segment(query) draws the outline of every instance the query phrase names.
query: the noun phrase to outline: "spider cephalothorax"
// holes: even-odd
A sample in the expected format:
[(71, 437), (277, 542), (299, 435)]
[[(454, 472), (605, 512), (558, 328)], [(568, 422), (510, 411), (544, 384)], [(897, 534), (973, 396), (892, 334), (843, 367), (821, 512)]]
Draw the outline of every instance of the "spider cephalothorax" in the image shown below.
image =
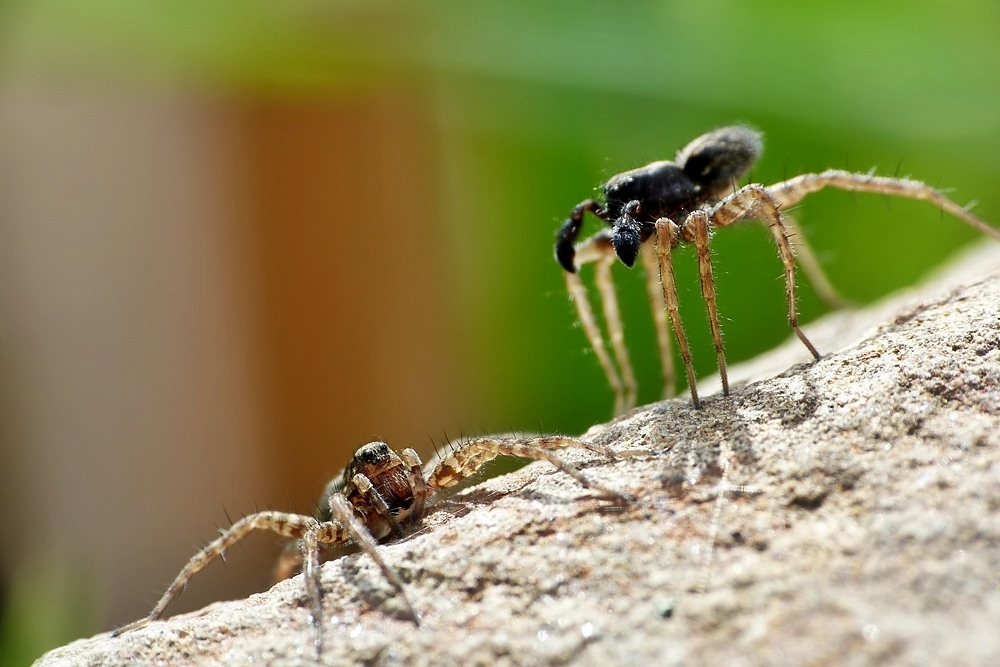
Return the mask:
[(557, 234), (556, 255), (566, 272), (576, 272), (574, 243), (579, 235), (585, 211), (590, 211), (610, 226), (602, 234), (609, 239), (619, 259), (628, 267), (633, 267), (640, 248), (655, 232), (655, 222), (661, 218), (678, 219), (707, 202), (716, 200), (733, 190), (733, 186), (751, 167), (763, 150), (760, 133), (748, 128), (736, 126), (723, 129), (696, 139), (678, 153), (674, 161), (659, 161), (613, 176), (603, 187), (605, 204), (588, 199), (577, 206)]
[(317, 517), (321, 521), (330, 521), (335, 518), (330, 507), (330, 498), (335, 494), (342, 494), (361, 516), (369, 533), (379, 541), (392, 533), (398, 536), (403, 536), (403, 524), (408, 521), (426, 493), (421, 484), (414, 482), (414, 462), (419, 473), (419, 460), (411, 450), (404, 450), (404, 454), (410, 461), (409, 467), (401, 457), (384, 442), (376, 441), (367, 444), (358, 449), (341, 475), (336, 477), (328, 484), (320, 498)]
[[(762, 153), (761, 133), (739, 125), (711, 131), (686, 145), (672, 161), (660, 161), (613, 176), (604, 186), (604, 204), (590, 198), (578, 204), (556, 234), (555, 256), (562, 268), (583, 328), (615, 394), (616, 414), (635, 404), (636, 383), (624, 343), (624, 335), (610, 271), (615, 256), (630, 268), (640, 255), (643, 259), (662, 364), (666, 395), (672, 395), (674, 382), (673, 359), (667, 332), (667, 314), (678, 342), (694, 406), (700, 405), (690, 353), (680, 320), (671, 250), (684, 242), (696, 245), (702, 294), (707, 306), (723, 391), (728, 396), (729, 389), (709, 246), (712, 231), (749, 218), (763, 221), (772, 233), (784, 268), (789, 326), (816, 359), (819, 353), (799, 328), (796, 301), (795, 265), (798, 261), (821, 298), (832, 306), (843, 305), (803, 238), (794, 234), (794, 222), (781, 212), (822, 187), (923, 199), (999, 240), (1000, 233), (930, 186), (918, 181), (833, 170), (802, 175), (768, 186), (749, 184), (740, 188), (737, 184)], [(580, 265), (595, 262), (596, 279), (615, 363), (605, 350), (603, 338), (576, 270)], [(588, 210), (609, 226), (577, 244)]]

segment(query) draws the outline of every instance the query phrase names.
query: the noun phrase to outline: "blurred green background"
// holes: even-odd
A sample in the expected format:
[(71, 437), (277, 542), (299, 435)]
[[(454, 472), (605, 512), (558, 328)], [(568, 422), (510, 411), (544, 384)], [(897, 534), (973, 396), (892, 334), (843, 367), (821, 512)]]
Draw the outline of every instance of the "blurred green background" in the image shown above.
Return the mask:
[[(312, 497), (354, 446), (374, 434), (419, 446), (451, 436), (516, 429), (576, 434), (611, 415), (612, 394), (578, 326), (552, 253), (554, 233), (573, 206), (615, 172), (669, 157), (687, 141), (716, 126), (744, 121), (765, 132), (766, 149), (751, 178), (763, 183), (830, 167), (908, 174), (949, 191), (959, 204), (978, 199), (976, 214), (995, 225), (1000, 219), (995, 163), (1000, 151), (1000, 4), (992, 1), (926, 2), (462, 2), (72, 2), (9, 0), (0, 6), (0, 146), (0, 243), (6, 268), (0, 306), (4, 412), (0, 423), (1, 467), (27, 485), (5, 484), (0, 664), (24, 664), (52, 646), (141, 616), (213, 523), (225, 524), (222, 504), (241, 514), (257, 503), (307, 510), (300, 497)], [(343, 427), (353, 409), (341, 398), (306, 406), (321, 417), (316, 437), (344, 442), (344, 452), (280, 454), (303, 436), (265, 424), (257, 479), (266, 480), (236, 501), (221, 491), (201, 525), (178, 521), (168, 554), (134, 532), (172, 515), (173, 501), (134, 481), (124, 458), (143, 460), (139, 442), (121, 436), (99, 453), (88, 450), (86, 430), (38, 463), (23, 454), (44, 449), (32, 440), (32, 420), (73, 421), (55, 405), (40, 413), (24, 389), (32, 376), (19, 346), (59, 317), (33, 319), (23, 275), (13, 273), (30, 222), (21, 184), (48, 177), (29, 170), (31, 143), (19, 143), (27, 97), (71, 115), (80, 96), (128, 106), (131, 100), (192, 100), (252, 110), (239, 135), (253, 141), (273, 110), (322, 110), (332, 108), (338, 136), (382, 137), (379, 149), (338, 165), (363, 185), (329, 195), (331, 200), (373, 207), (392, 201), (384, 222), (319, 212), (309, 222), (352, 240), (328, 263), (353, 268), (337, 281), (346, 290), (379, 280), (393, 251), (409, 264), (390, 290), (416, 309), (428, 291), (435, 309), (425, 315), (435, 346), (413, 348), (414, 376), (391, 396), (320, 363), (324, 380), (373, 403), (371, 420)], [(861, 304), (911, 283), (978, 234), (926, 204), (825, 191), (807, 199), (795, 215), (840, 293)], [(765, 351), (788, 337), (780, 264), (766, 230), (747, 224), (718, 233), (714, 245), (720, 307), (730, 363)], [(629, 345), (640, 381), (640, 403), (657, 400), (662, 389), (642, 276), (615, 267)], [(700, 377), (716, 370), (691, 251), (678, 259), (682, 311)], [(63, 465), (69, 449), (94, 467), (63, 472), (88, 480), (73, 498), (105, 492), (110, 498), (85, 509), (64, 503), (30, 521), (22, 517), (62, 478), (32, 466)], [(407, 325), (346, 315), (330, 326), (384, 346), (412, 338)], [(301, 472), (301, 488), (266, 486), (269, 467), (279, 461)], [(107, 552), (133, 563), (162, 557), (155, 568), (108, 577)], [(305, 303), (322, 302), (325, 276), (285, 287)], [(807, 286), (798, 304), (805, 322), (825, 311)], [(237, 474), (226, 465), (244, 459), (235, 441), (211, 475)], [(299, 352), (312, 360), (326, 355), (322, 331)], [(407, 407), (429, 396), (451, 397), (404, 419)], [(200, 451), (177, 453), (183, 471), (202, 467)], [(385, 362), (387, 377), (407, 376), (404, 355)], [(371, 113), (395, 130), (354, 129)], [(167, 442), (183, 439), (170, 421), (156, 424)], [(376, 160), (411, 153), (387, 173)], [(291, 244), (284, 262), (307, 264)], [(309, 414), (285, 412), (288, 422), (305, 423)], [(275, 352), (272, 368), (295, 365)], [(394, 415), (410, 427), (385, 426)], [(238, 261), (268, 263), (252, 253)], [(86, 393), (88, 376), (74, 390)], [(84, 539), (103, 544), (88, 551)]]

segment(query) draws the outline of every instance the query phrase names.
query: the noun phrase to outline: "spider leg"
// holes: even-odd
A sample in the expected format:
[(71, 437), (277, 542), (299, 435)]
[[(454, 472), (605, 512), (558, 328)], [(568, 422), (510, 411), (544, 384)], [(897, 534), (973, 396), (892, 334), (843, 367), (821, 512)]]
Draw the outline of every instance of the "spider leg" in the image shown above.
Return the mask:
[(643, 263), (643, 268), (645, 273), (647, 290), (651, 305), (652, 313), (661, 362), (664, 385), (663, 398), (670, 398), (674, 396), (676, 391), (676, 380), (674, 362), (668, 329), (666, 308), (662, 307), (663, 297), (659, 280), (659, 271), (657, 265), (654, 244), (644, 244), (640, 253)]
[(409, 519), (411, 526), (422, 519), (426, 499), (430, 491), (422, 471), (423, 464), (418, 454), (411, 448), (406, 448), (400, 453), (400, 457), (407, 467), (407, 473), (414, 500)]
[(694, 241), (696, 248), (702, 294), (707, 306), (714, 344), (717, 354), (717, 361), (724, 395), (729, 396), (729, 386), (726, 368), (725, 356), (720, 327), (716, 298), (716, 290), (711, 261), (708, 216), (704, 210), (696, 210), (690, 214), (683, 224), (685, 228), (693, 225)]
[(829, 308), (836, 309), (842, 308), (848, 305), (835, 289), (823, 270), (814, 251), (801, 233), (795, 220), (786, 211), (782, 216), (785, 227), (793, 246), (797, 262), (809, 279), (811, 286), (819, 297)]
[(323, 635), (322, 630), (322, 588), (320, 578), (320, 571), (318, 537), (314, 526), (310, 528), (299, 542), (304, 565), (303, 574), (310, 603), (310, 612), (315, 634), (314, 642), (318, 656), (322, 654)]
[(587, 296), (585, 288), (577, 273), (564, 272), (567, 289), (576, 308), (580, 323), (614, 394), (614, 415), (624, 413), (624, 394), (621, 379), (605, 348), (602, 336)]
[[(581, 326), (605, 374), (614, 394), (614, 412), (617, 416), (626, 410), (626, 391), (621, 376), (606, 349), (602, 335), (584, 286), (577, 272), (564, 272), (567, 289), (576, 308)], [(579, 244), (576, 248), (576, 259), (579, 264), (594, 262), (599, 264), (603, 261), (613, 262), (615, 255), (608, 235), (603, 231)], [(613, 301), (612, 312), (618, 312), (613, 286), (609, 274), (604, 284), (598, 279), (597, 286), (602, 298), (606, 317), (608, 312), (607, 295), (610, 294)], [(621, 330), (619, 316), (617, 329)]]
[(788, 235), (776, 201), (762, 185), (749, 184), (721, 201), (708, 213), (713, 225), (717, 227), (724, 227), (744, 219), (760, 219), (766, 223), (778, 247), (779, 255), (784, 267), (789, 324), (797, 336), (815, 358), (819, 359), (820, 355), (799, 327), (796, 305), (795, 284), (795, 258)]
[(627, 502), (627, 498), (621, 494), (591, 481), (575, 468), (558, 458), (551, 450), (568, 447), (581, 447), (607, 455), (609, 451), (590, 443), (564, 436), (541, 436), (530, 438), (505, 439), (494, 437), (480, 438), (466, 441), (459, 444), (434, 465), (427, 478), (429, 486), (436, 489), (444, 489), (455, 485), (476, 472), (483, 464), (501, 455), (546, 461), (578, 481), (582, 486), (597, 490), (604, 496), (614, 500)]
[(848, 191), (880, 193), (927, 201), (944, 211), (960, 219), (982, 232), (1000, 241), (1000, 231), (970, 213), (966, 208), (959, 205), (937, 190), (922, 182), (904, 178), (882, 177), (832, 169), (816, 174), (805, 174), (768, 186), (767, 190), (779, 206), (786, 207), (798, 202), (807, 195), (829, 186)]
[(696, 408), (700, 407), (691, 355), (680, 318), (676, 284), (671, 257), (671, 250), (678, 242), (678, 229), (675, 223), (666, 218), (661, 218), (655, 222), (656, 234), (656, 251), (658, 256), (660, 281), (662, 286), (662, 294), (678, 344), (679, 349), (684, 363), (689, 387), (693, 403)]
[(404, 532), (402, 527), (390, 510), (387, 503), (380, 493), (375, 489), (373, 484), (367, 476), (361, 473), (356, 473), (352, 480), (355, 487), (364, 498), (376, 511), (381, 518), (385, 520), (397, 537), (402, 537)]
[[(342, 494), (336, 493), (331, 495), (329, 503), (332, 514), (355, 543), (370, 556), (396, 591), (405, 606), (409, 618), (414, 624), (419, 626), (419, 618), (407, 598), (401, 582), (393, 571), (386, 563), (379, 553), (377, 542), (362, 522), (358, 519), (352, 506)], [(319, 583), (317, 574), (316, 581), (317, 588)]]
[(223, 555), (229, 548), (255, 530), (269, 530), (284, 537), (300, 539), (312, 534), (317, 541), (334, 544), (346, 541), (348, 533), (338, 524), (333, 522), (321, 523), (311, 517), (274, 511), (262, 511), (250, 515), (238, 521), (214, 540), (203, 548), (184, 566), (148, 616), (116, 629), (111, 636), (115, 636), (142, 627), (160, 618), (171, 601), (177, 597), (191, 578), (216, 558)]
[(623, 409), (618, 414), (634, 407), (636, 402), (637, 384), (633, 369), (629, 359), (628, 351), (624, 343), (624, 332), (617, 298), (611, 273), (611, 268), (615, 261), (615, 255), (608, 253), (597, 262), (595, 268), (595, 283), (601, 296), (602, 308), (610, 342), (621, 376), (623, 388)]

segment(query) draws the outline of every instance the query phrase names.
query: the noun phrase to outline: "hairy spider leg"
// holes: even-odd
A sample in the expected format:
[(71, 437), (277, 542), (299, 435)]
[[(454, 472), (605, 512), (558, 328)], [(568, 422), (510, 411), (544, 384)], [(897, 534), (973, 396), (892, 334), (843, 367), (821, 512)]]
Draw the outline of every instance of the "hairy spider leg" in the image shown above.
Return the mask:
[(817, 361), (821, 356), (799, 327), (795, 291), (795, 258), (786, 228), (776, 201), (762, 185), (750, 184), (723, 199), (708, 212), (713, 227), (724, 227), (744, 219), (755, 219), (763, 221), (771, 232), (779, 251), (779, 255), (784, 267), (789, 326)]
[(407, 469), (408, 478), (414, 499), (409, 518), (410, 525), (414, 525), (422, 519), (426, 499), (430, 491), (422, 471), (423, 464), (417, 453), (411, 448), (406, 448), (400, 453), (400, 457)]
[(584, 441), (564, 436), (539, 436), (530, 438), (478, 438), (462, 442), (443, 454), (440, 460), (431, 462), (428, 467), (427, 482), (432, 489), (443, 489), (452, 487), (473, 474), (485, 463), (501, 455), (546, 461), (576, 480), (583, 486), (598, 491), (602, 496), (619, 502), (628, 500), (624, 495), (593, 482), (576, 469), (559, 458), (551, 450), (569, 447), (582, 447), (607, 456), (613, 456), (607, 449)]
[[(377, 550), (377, 543), (355, 514), (348, 500), (340, 492), (330, 495), (330, 508), (336, 521), (321, 522), (309, 516), (273, 511), (265, 511), (252, 514), (236, 522), (218, 538), (204, 547), (184, 566), (148, 616), (114, 630), (112, 637), (141, 627), (161, 618), (166, 608), (180, 593), (192, 577), (235, 544), (255, 530), (269, 530), (283, 537), (300, 540), (306, 583), (311, 603), (311, 612), (317, 631), (317, 642), (321, 641), (319, 631), (322, 615), (321, 587), (319, 580), (319, 543), (334, 545), (353, 540), (376, 562), (386, 578), (402, 598), (410, 620), (419, 625), (419, 620), (404, 593), (399, 579), (386, 564)], [(389, 511), (385, 503), (365, 475), (357, 474), (353, 481), (358, 489), (377, 509), (380, 515)], [(423, 484), (423, 495), (427, 494), (427, 486)], [(391, 525), (399, 527), (394, 517)], [(417, 470), (421, 466), (417, 457)]]
[(624, 393), (621, 379), (604, 346), (603, 338), (587, 296), (586, 289), (577, 273), (571, 273), (563, 271), (567, 289), (576, 309), (580, 324), (609, 383), (614, 395), (614, 414), (622, 414), (625, 409)]
[(702, 295), (707, 307), (713, 340), (717, 355), (717, 363), (724, 395), (729, 396), (729, 387), (725, 357), (716, 299), (716, 291), (710, 253), (710, 240), (708, 214), (702, 210), (696, 210), (690, 214), (684, 223), (684, 227), (693, 227), (693, 234), (697, 257)]
[[(577, 245), (575, 259), (577, 267), (590, 262), (595, 263), (595, 284), (599, 292), (603, 314), (615, 361), (607, 353), (602, 335), (584, 286), (577, 273), (564, 272), (568, 290), (576, 307), (581, 325), (609, 382), (615, 397), (614, 412), (620, 414), (634, 406), (637, 393), (637, 383), (624, 340), (624, 331), (611, 271), (616, 258), (609, 233), (605, 229)], [(668, 399), (676, 395), (676, 375), (667, 324), (667, 309), (657, 306), (663, 296), (659, 275), (657, 251), (644, 243), (641, 252), (661, 363), (664, 386), (663, 396)], [(793, 245), (795, 259), (806, 274), (820, 299), (830, 308), (841, 308), (847, 303), (837, 292), (823, 270), (814, 252), (790, 215), (781, 214), (786, 236)], [(722, 347), (715, 296), (715, 286), (709, 253), (707, 249), (697, 251), (703, 295), (708, 305), (724, 396), (729, 394), (728, 380)], [(788, 180), (778, 185), (789, 185), (788, 192), (782, 193), (781, 207), (792, 205), (819, 187), (807, 191)], [(582, 220), (583, 211), (597, 211), (598, 204), (593, 200), (588, 200), (574, 209), (574, 223)], [(578, 223), (574, 228), (575, 234), (580, 230)], [(696, 400), (696, 389), (691, 396)]]
[(623, 402), (625, 410), (635, 406), (637, 393), (637, 383), (624, 340), (623, 326), (616, 293), (611, 273), (612, 267), (616, 262), (616, 256), (612, 253), (608, 253), (595, 263), (595, 282), (601, 297), (603, 314), (607, 327), (609, 339), (621, 374), (623, 387)]
[[(380, 517), (387, 522), (391, 529), (398, 537), (402, 537), (404, 533), (403, 529), (391, 511), (386, 501), (376, 489), (370, 479), (362, 473), (358, 473), (353, 476), (352, 481), (353, 485), (365, 499), (369, 503), (373, 506)], [(335, 493), (330, 496), (332, 498), (337, 494)]]
[(697, 391), (691, 355), (680, 317), (677, 290), (671, 255), (672, 248), (679, 244), (679, 230), (676, 224), (667, 218), (660, 218), (655, 224), (656, 250), (659, 262), (659, 270), (663, 301), (670, 319), (682, 358), (694, 407), (699, 409), (700, 403)]
[(788, 207), (798, 202), (806, 196), (827, 187), (831, 187), (847, 191), (866, 192), (898, 196), (918, 200), (928, 201), (940, 209), (960, 219), (980, 231), (1000, 241), (1000, 231), (970, 213), (967, 208), (961, 206), (937, 190), (922, 182), (905, 178), (883, 177), (831, 169), (819, 173), (800, 175), (767, 187), (776, 203), (783, 207)]
[(192, 577), (235, 544), (255, 530), (268, 530), (288, 538), (309, 540), (315, 543), (338, 544), (347, 541), (349, 532), (338, 522), (321, 522), (309, 516), (273, 511), (262, 511), (250, 515), (236, 522), (213, 541), (204, 547), (184, 566), (148, 616), (114, 630), (112, 636), (143, 627), (160, 618), (171, 601), (177, 597)]
[[(605, 232), (600, 232), (575, 247), (577, 272), (572, 273), (564, 271), (567, 289), (572, 298), (583, 330), (606, 376), (615, 396), (615, 414), (620, 414), (634, 406), (637, 389), (637, 385), (624, 341), (624, 336), (620, 313), (610, 268), (616, 259), (609, 235)], [(579, 266), (591, 262), (596, 263), (595, 284), (599, 292), (603, 313), (616, 359), (613, 363), (607, 352), (602, 335), (584, 286), (579, 276)]]
[[(333, 515), (346, 530), (352, 540), (366, 552), (378, 566), (385, 577), (393, 587), (405, 606), (410, 621), (419, 626), (419, 618), (406, 596), (402, 584), (395, 573), (386, 563), (379, 552), (377, 542), (362, 522), (357, 518), (354, 508), (343, 494), (333, 494), (330, 498), (330, 508)], [(311, 595), (316, 594), (313, 598), (315, 623), (320, 623), (322, 616), (321, 589), (319, 577), (318, 549), (315, 544), (309, 545), (304, 542), (303, 547), (308, 557), (306, 571)], [(309, 575), (311, 569), (313, 574)]]
[(676, 393), (676, 377), (673, 356), (668, 329), (666, 309), (660, 306), (662, 295), (655, 248), (654, 244), (648, 243), (643, 245), (640, 252), (646, 279), (647, 293), (650, 301), (657, 342), (661, 363), (664, 386), (663, 395), (664, 399), (672, 398)]

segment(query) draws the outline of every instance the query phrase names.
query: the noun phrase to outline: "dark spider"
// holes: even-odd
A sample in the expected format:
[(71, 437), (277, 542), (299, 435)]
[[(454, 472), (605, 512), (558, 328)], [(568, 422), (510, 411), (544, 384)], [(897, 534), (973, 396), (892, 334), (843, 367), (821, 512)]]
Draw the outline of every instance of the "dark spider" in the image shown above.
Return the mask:
[[(739, 189), (736, 184), (760, 156), (763, 146), (761, 133), (747, 127), (731, 125), (702, 135), (683, 148), (672, 161), (661, 161), (615, 175), (604, 186), (604, 204), (590, 198), (578, 204), (556, 234), (555, 257), (565, 271), (567, 287), (576, 306), (582, 326), (615, 393), (615, 410), (618, 414), (635, 404), (636, 384), (628, 355), (610, 270), (616, 256), (629, 268), (640, 255), (644, 262), (665, 383), (665, 395), (672, 395), (674, 382), (673, 360), (667, 332), (667, 313), (677, 339), (694, 405), (700, 406), (691, 358), (680, 317), (670, 250), (682, 243), (695, 243), (702, 293), (706, 301), (724, 395), (729, 389), (709, 246), (711, 231), (749, 218), (763, 221), (773, 234), (784, 267), (788, 318), (792, 330), (817, 360), (820, 355), (799, 327), (795, 301), (795, 265), (798, 260), (820, 296), (829, 306), (843, 305), (801, 235), (796, 235), (793, 221), (781, 212), (809, 194), (828, 186), (846, 190), (887, 194), (926, 200), (998, 240), (1000, 233), (936, 190), (919, 181), (832, 170), (799, 176), (768, 186), (749, 184)], [(596, 281), (617, 366), (611, 360), (576, 268), (590, 261), (596, 264)], [(609, 226), (577, 244), (585, 214), (588, 210)]]

